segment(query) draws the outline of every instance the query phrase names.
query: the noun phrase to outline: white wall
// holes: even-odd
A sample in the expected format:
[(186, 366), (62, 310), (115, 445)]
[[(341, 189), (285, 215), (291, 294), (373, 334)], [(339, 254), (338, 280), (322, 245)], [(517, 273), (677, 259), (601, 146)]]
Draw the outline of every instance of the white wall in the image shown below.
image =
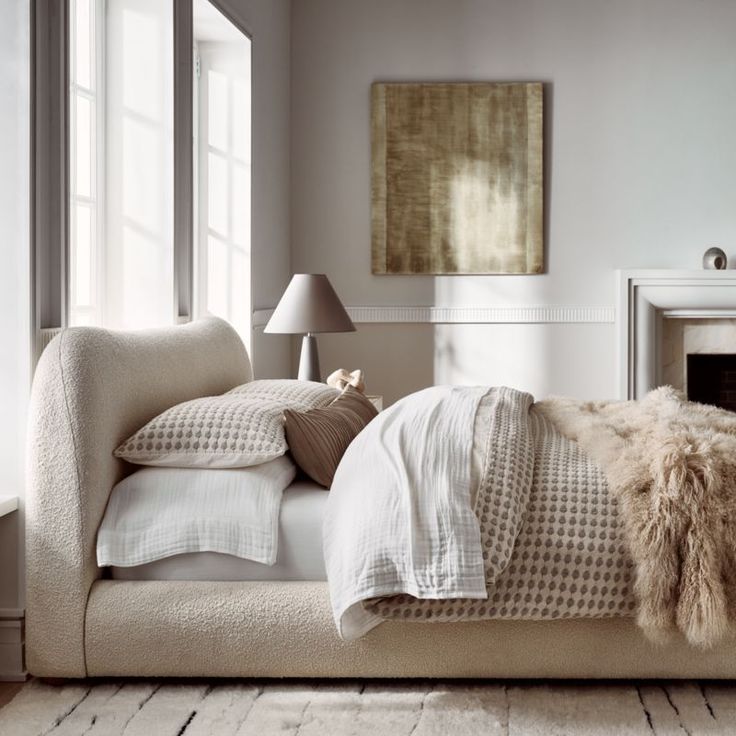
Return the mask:
[[(535, 305), (614, 306), (614, 269), (634, 267), (699, 267), (702, 251), (716, 243), (736, 257), (736, 148), (733, 144), (736, 116), (734, 33), (736, 5), (728, 0), (618, 0), (514, 0), (300, 0), (292, 5), (292, 247), (294, 271), (326, 271), (348, 305)], [(546, 274), (539, 276), (429, 277), (372, 276), (370, 272), (370, 180), (369, 91), (372, 81), (536, 80), (546, 82)], [(359, 328), (367, 343), (362, 360), (371, 391), (395, 396), (419, 386), (407, 365), (433, 365), (433, 381), (511, 383), (544, 395), (549, 392), (606, 397), (615, 393), (614, 325), (569, 324)], [(352, 335), (322, 339), (322, 369), (357, 366)], [(383, 344), (403, 344), (412, 348), (387, 355)], [(416, 332), (432, 336), (417, 341)]]
[[(268, 308), (276, 304), (287, 284), (291, 273), (290, 232), (290, 158), (289, 154), (290, 76), (290, 0), (219, 0), (215, 4), (248, 30), (252, 39), (253, 99), (252, 144), (253, 189), (252, 210), (252, 302), (254, 309)], [(289, 375), (291, 349), (288, 337), (263, 334), (262, 329), (255, 329), (253, 337), (254, 368), (257, 377), (280, 377)]]
[[(0, 423), (0, 494), (24, 495), (25, 422), (30, 383), (30, 277), (29, 202), (29, 74), (29, 3), (25, 0), (0, 0), (0, 112), (0, 251), (2, 258), (0, 273), (0, 354), (0, 412), (4, 420)], [(14, 580), (16, 549), (21, 554), (15, 534), (20, 531), (19, 517), (15, 514), (0, 521), (0, 608), (14, 608), (22, 602)]]

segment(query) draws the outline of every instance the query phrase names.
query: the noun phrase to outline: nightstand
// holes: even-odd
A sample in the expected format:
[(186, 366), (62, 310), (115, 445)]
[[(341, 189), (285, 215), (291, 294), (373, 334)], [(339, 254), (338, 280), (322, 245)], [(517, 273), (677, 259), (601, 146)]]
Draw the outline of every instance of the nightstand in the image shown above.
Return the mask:
[(383, 410), (383, 395), (366, 395), (366, 397), (374, 406), (379, 413)]

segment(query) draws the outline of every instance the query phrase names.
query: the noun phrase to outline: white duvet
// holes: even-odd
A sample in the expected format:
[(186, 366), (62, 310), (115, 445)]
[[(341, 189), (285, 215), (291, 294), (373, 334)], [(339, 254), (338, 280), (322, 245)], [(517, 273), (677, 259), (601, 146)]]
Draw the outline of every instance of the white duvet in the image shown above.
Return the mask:
[(339, 466), (329, 495), (323, 532), (325, 559), (333, 612), (340, 636), (348, 640), (358, 638), (383, 620), (363, 607), (362, 600), (405, 592), (419, 599), (487, 598), (479, 525), (470, 501), (474, 419), (480, 402), (489, 388), (439, 386), (410, 395), (377, 416), (350, 445)]
[(148, 467), (131, 474), (113, 488), (97, 538), (97, 560), (99, 566), (127, 567), (144, 564), (173, 555), (195, 552), (218, 552), (270, 565), (275, 564), (278, 548), (278, 520), (283, 491), (292, 481), (296, 472), (294, 463), (285, 456), (260, 465), (235, 469), (168, 468)]

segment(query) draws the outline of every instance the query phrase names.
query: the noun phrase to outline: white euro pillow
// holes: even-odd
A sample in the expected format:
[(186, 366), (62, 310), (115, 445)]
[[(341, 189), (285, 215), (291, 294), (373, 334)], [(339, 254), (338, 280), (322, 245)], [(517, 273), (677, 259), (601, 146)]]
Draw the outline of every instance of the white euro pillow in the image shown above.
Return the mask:
[(140, 565), (174, 555), (197, 552), (217, 552), (272, 565), (277, 557), (279, 512), (283, 491), (295, 477), (296, 467), (287, 456), (253, 467), (232, 469), (144, 468), (128, 476), (113, 488), (97, 537), (97, 565), (125, 567)]
[(283, 379), (253, 380), (222, 395), (201, 398), (181, 403), (161, 413), (123, 442), (114, 452), (115, 456), (134, 464), (171, 467), (237, 468), (258, 465), (282, 456), (288, 450), (283, 425), (283, 412), (287, 409), (303, 411), (328, 405), (339, 395), (338, 391), (321, 383)]

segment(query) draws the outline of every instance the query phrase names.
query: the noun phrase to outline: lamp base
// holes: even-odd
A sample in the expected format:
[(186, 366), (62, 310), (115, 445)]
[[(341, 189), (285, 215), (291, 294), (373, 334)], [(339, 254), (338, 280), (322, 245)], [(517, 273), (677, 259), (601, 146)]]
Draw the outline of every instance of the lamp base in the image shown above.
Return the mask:
[(320, 369), (316, 336), (309, 334), (303, 337), (300, 358), (298, 374), (298, 380), (321, 382)]

